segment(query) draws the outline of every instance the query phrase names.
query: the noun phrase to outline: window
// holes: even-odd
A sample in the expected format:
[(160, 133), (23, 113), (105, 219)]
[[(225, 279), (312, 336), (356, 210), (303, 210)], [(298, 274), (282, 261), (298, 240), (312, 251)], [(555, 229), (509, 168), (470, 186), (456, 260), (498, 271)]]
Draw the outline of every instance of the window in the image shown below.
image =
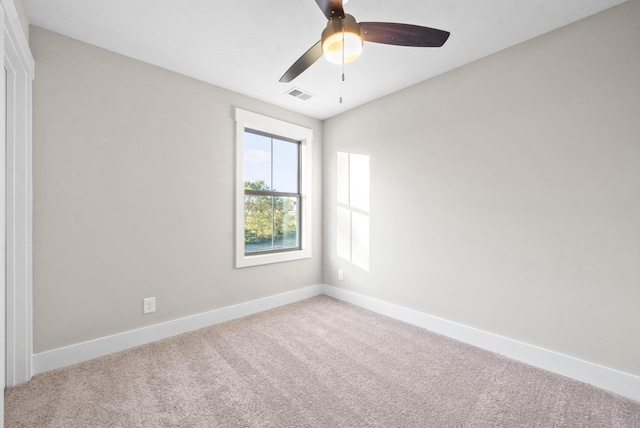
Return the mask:
[(307, 258), (311, 257), (311, 219), (310, 176), (312, 130), (236, 108), (236, 268)]
[(299, 230), (300, 206), (299, 179), (300, 175), (299, 142), (286, 141), (281, 138), (251, 130), (244, 130), (244, 255), (296, 249), (300, 249)]

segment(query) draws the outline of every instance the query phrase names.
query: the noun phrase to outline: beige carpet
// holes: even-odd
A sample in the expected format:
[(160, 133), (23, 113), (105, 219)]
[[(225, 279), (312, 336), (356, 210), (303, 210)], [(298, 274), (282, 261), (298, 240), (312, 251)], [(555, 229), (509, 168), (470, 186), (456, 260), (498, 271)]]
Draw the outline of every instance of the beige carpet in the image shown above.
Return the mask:
[(446, 338), (324, 296), (315, 298), (36, 376), (29, 383), (5, 390), (5, 419), (7, 427), (443, 427), (640, 427), (640, 403), (607, 392)]

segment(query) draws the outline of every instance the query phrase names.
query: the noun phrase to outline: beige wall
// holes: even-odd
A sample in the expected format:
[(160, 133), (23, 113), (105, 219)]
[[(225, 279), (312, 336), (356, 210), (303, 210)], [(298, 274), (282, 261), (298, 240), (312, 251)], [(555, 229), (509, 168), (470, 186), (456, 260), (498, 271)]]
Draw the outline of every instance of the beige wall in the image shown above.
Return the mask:
[[(640, 1), (632, 0), (620, 6), (326, 121), (324, 129), (325, 282), (333, 285), (640, 376), (640, 96)], [(365, 272), (336, 257), (336, 155), (338, 151), (371, 155), (371, 199), (370, 272)], [(338, 281), (337, 269), (345, 269), (345, 281)]]
[[(37, 353), (95, 338), (321, 283), (321, 171), (322, 123), (213, 86), (31, 26), (31, 45), (38, 73), (34, 84), (34, 243), (33, 248), (34, 352)], [(313, 259), (234, 270), (234, 111), (235, 106), (312, 128), (314, 132), (314, 241)], [(152, 296), (157, 298), (157, 313), (142, 316), (142, 298)]]

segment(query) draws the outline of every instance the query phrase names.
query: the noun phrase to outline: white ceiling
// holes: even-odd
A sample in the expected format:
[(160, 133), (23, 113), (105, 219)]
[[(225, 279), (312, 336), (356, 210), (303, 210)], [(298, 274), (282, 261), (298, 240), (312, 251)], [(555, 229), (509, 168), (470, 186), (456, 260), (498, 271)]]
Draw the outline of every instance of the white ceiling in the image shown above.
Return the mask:
[[(365, 43), (362, 56), (356, 61), (345, 66), (346, 81), (341, 83), (339, 66), (330, 64), (322, 58), (291, 83), (279, 83), (279, 79), (289, 66), (319, 39), (327, 21), (314, 0), (245, 0), (239, 1), (198, 0), (22, 0), (31, 24), (237, 92), (320, 119), (325, 119), (368, 102), (624, 2), (625, 0), (381, 0), (349, 0), (344, 12), (354, 15), (357, 21), (375, 21), (398, 22), (438, 28), (452, 32), (443, 48), (414, 48)], [(314, 95), (311, 99), (304, 101), (285, 94), (295, 86)]]

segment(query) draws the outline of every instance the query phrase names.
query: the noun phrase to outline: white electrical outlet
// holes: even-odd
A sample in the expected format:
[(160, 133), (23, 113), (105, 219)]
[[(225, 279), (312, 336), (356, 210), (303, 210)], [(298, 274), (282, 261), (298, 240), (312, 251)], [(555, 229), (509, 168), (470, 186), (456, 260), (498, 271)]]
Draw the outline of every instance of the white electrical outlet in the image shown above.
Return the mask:
[(338, 279), (340, 280), (344, 280), (344, 273), (343, 269), (338, 269)]
[(155, 297), (149, 297), (151, 298), (147, 298), (143, 299), (143, 314), (147, 314), (152, 313), (156, 311), (156, 304)]

